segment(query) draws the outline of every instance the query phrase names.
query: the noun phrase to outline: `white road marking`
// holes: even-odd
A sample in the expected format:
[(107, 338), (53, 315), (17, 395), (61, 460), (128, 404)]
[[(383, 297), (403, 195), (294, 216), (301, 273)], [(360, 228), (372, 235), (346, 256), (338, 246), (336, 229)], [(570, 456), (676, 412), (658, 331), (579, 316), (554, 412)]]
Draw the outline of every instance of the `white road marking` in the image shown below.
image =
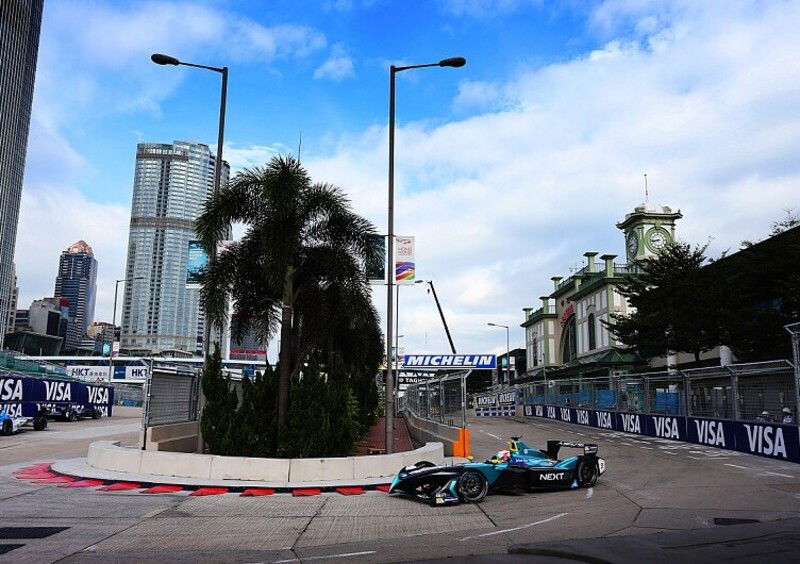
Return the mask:
[(662, 451), (662, 453), (670, 455), (677, 455), (677, 453), (668, 451)]
[(594, 488), (590, 487), (587, 492), (585, 497), (586, 499), (590, 499), (593, 495), (593, 489)]
[(654, 447), (643, 446), (639, 446), (639, 448), (651, 450), (654, 450)]
[(512, 528), (499, 530), (481, 534), (462, 538), (461, 541), (463, 541), (492, 536), (505, 533), (529, 528), (541, 524), (553, 521), (566, 515), (569, 513), (561, 513), (548, 518), (524, 525)]
[(502, 440), (502, 438), (498, 436), (488, 432), (486, 432), (486, 434), (498, 440)]
[(766, 471), (765, 474), (789, 478), (794, 478), (794, 476), (786, 474), (776, 472)]
[(374, 554), (377, 552), (373, 550), (374, 551), (364, 551), (321, 556), (302, 557), (302, 559), (296, 558), (272, 561), (272, 564), (284, 564), (292, 562), (319, 560), (342, 558), (347, 558)]
[(736, 465), (737, 464), (724, 463), (724, 465), (741, 469), (749, 470), (750, 468), (744, 466)]

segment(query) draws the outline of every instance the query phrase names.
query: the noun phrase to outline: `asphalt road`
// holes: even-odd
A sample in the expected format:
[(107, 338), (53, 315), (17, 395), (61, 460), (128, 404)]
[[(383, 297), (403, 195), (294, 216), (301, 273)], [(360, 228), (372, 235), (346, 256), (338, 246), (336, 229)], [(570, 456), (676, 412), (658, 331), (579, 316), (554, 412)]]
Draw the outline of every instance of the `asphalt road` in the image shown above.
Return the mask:
[[(105, 493), (90, 489), (73, 489), (29, 484), (15, 479), (10, 473), (26, 464), (72, 457), (92, 440), (91, 433), (136, 442), (131, 420), (114, 419), (55, 425), (50, 431), (1, 438), (0, 497), (0, 545), (21, 544), (0, 558), (16, 562), (174, 561), (281, 562), (326, 560), (383, 562), (504, 553), (511, 544), (583, 538), (598, 538), (718, 527), (719, 519), (755, 519), (763, 521), (800, 516), (800, 466), (748, 455), (651, 438), (577, 427), (554, 421), (513, 418), (472, 418), (472, 453), (480, 460), (503, 448), (507, 436), (521, 434), (529, 445), (542, 446), (547, 438), (597, 442), (609, 469), (594, 488), (513, 496), (490, 496), (482, 504), (437, 508), (376, 492), (350, 497), (331, 494), (305, 498), (282, 495), (247, 499), (234, 494), (210, 497), (189, 497), (187, 492), (150, 496), (137, 493)], [(14, 539), (2, 527), (66, 527), (44, 538)]]

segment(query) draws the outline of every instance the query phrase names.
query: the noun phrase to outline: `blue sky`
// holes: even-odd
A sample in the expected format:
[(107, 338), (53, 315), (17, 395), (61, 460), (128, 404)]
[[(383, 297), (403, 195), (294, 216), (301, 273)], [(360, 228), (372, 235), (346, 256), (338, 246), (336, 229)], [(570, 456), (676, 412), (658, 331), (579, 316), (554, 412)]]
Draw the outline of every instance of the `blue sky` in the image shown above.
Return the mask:
[[(123, 277), (136, 141), (169, 142), (176, 138), (215, 143), (219, 77), (196, 69), (154, 66), (148, 59), (151, 52), (166, 52), (187, 61), (231, 67), (225, 157), (236, 167), (261, 164), (276, 152), (295, 152), (302, 132), (304, 161), (315, 178), (336, 183), (349, 193), (357, 210), (385, 230), (388, 64), (423, 63), (458, 55), (469, 59), (464, 69), (425, 69), (402, 74), (398, 85), (397, 232), (417, 236), (419, 277), (435, 279), (460, 351), (502, 350), (505, 336), (487, 330), (486, 321), (518, 325), (526, 308), (550, 288), (549, 276), (567, 274), (587, 250), (623, 254), (622, 238), (613, 225), (643, 199), (642, 174), (647, 171), (653, 200), (683, 210), (678, 234), (694, 243), (710, 242), (711, 254), (738, 247), (739, 240), (762, 237), (787, 208), (798, 208), (800, 125), (800, 42), (791, 23), (800, 20), (798, 1), (597, 0), (593, 2), (528, 0), (445, 0), (390, 2), (385, 0), (273, 1), (146, 1), (48, 0), (45, 9), (17, 257), (22, 306), (52, 292), (59, 251), (81, 237), (94, 246), (100, 264), (97, 318), (110, 319), (114, 279)], [(431, 299), (419, 286), (402, 298), (401, 329), (410, 350), (437, 352), (447, 348)], [(521, 346), (523, 333), (517, 326), (511, 340)]]

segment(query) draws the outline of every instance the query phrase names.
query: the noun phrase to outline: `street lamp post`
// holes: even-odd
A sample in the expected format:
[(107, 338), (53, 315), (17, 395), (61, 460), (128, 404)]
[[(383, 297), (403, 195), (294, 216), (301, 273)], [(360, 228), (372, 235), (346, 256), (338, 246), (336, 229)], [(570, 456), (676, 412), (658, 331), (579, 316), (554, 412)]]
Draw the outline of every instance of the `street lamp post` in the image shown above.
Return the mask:
[(387, 261), (390, 270), (387, 287), (387, 337), (386, 341), (387, 353), (387, 367), (385, 387), (385, 427), (386, 453), (393, 453), (393, 446), (394, 392), (393, 369), (391, 360), (392, 336), (393, 297), (392, 287), (395, 275), (394, 256), (394, 149), (395, 127), (395, 90), (396, 74), (406, 70), (438, 66), (443, 67), (463, 67), (467, 61), (461, 57), (442, 59), (438, 63), (404, 66), (390, 65), (389, 125), (388, 201), (388, 252)]
[[(183, 62), (172, 56), (161, 54), (152, 54), (151, 58), (152, 62), (161, 65), (185, 66), (210, 70), (221, 74), (221, 90), (217, 145), (213, 191), (215, 197), (218, 193), (220, 188), (222, 165), (222, 154), (224, 139), (228, 74), (228, 67), (215, 67)], [(206, 314), (204, 321), (204, 335), (203, 344), (204, 366), (209, 355), (211, 335), (210, 324)], [(216, 257), (216, 241), (211, 251), (211, 258)]]
[(490, 322), (486, 325), (494, 327), (505, 328), (507, 335), (507, 351), (506, 364), (507, 382), (510, 386), (511, 381), (510, 364), (510, 330), (509, 326)]

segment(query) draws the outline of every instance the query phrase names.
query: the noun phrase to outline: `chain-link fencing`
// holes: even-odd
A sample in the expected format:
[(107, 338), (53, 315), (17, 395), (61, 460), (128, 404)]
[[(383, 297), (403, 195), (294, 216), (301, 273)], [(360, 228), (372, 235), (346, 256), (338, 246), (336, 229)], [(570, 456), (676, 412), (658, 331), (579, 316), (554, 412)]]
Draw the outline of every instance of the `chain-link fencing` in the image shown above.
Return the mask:
[(461, 427), (466, 426), (466, 379), (469, 372), (459, 372), (410, 385), (406, 389), (401, 402), (402, 409), (410, 410), (417, 417), (452, 426)]
[(154, 366), (145, 384), (144, 397), (143, 424), (145, 428), (158, 425), (186, 422), (197, 420), (199, 389), (199, 371), (184, 367)]
[(525, 405), (543, 404), (558, 406), (647, 414), (679, 415), (748, 421), (783, 421), (789, 418), (793, 422), (798, 421), (797, 380), (792, 363), (783, 360), (683, 370), (674, 370), (600, 377), (553, 380), (522, 385), (522, 400)]

